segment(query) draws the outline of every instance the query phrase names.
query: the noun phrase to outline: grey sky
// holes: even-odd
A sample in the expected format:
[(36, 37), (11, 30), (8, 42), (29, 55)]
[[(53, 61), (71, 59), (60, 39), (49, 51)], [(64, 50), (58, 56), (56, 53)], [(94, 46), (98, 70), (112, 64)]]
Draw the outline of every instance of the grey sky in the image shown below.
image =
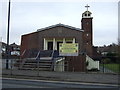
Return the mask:
[[(120, 16), (118, 16), (118, 33), (119, 43), (120, 45)], [(120, 15), (120, 2), (119, 0), (118, 7), (118, 15)]]
[[(90, 6), (89, 11), (93, 12), (92, 13), (93, 21), (93, 44), (96, 46), (107, 45), (113, 43), (117, 43), (118, 35), (118, 2), (88, 2), (90, 3), (84, 2), (12, 2), (11, 5), (11, 16), (10, 35), (10, 43), (16, 42), (14, 43), (20, 44), (21, 42), (21, 35), (26, 34), (37, 31), (37, 29), (43, 28), (48, 26), (60, 23), (67, 25), (73, 26), (74, 27), (81, 28), (81, 22), (82, 14), (86, 9), (84, 6), (87, 4), (91, 5)], [(2, 32), (1, 36), (3, 41), (6, 42), (6, 38), (7, 24), (6, 25), (7, 19), (7, 10), (8, 0), (5, 1), (7, 2), (0, 2), (0, 12), (2, 9), (2, 15), (0, 15), (0, 19), (2, 19), (2, 29), (1, 27)], [(2, 4), (2, 8), (1, 6)]]

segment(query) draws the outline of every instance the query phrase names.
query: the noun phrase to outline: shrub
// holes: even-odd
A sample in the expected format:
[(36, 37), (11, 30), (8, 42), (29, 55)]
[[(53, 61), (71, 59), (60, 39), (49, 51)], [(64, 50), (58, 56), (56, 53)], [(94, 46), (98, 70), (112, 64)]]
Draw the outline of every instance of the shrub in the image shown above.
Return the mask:
[(107, 64), (111, 62), (111, 59), (107, 58), (106, 58), (101, 61), (105, 64)]

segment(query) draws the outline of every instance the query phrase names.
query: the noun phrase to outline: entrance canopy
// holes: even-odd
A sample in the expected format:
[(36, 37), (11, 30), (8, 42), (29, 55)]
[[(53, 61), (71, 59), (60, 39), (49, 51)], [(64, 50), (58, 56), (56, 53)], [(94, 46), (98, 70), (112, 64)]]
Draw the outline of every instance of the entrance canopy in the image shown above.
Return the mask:
[(62, 43), (75, 43), (75, 38), (61, 38), (63, 39), (57, 38), (50, 38), (52, 39), (48, 38), (44, 38), (44, 50), (58, 50), (59, 52), (59, 45)]

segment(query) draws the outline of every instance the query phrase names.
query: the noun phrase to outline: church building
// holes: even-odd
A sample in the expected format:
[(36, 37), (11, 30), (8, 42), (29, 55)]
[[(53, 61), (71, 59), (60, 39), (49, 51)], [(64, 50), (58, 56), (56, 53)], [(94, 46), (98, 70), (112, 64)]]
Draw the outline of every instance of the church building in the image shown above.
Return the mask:
[[(59, 52), (60, 47), (59, 47), (61, 43), (78, 43), (78, 56), (65, 56), (64, 63), (65, 64), (67, 60), (67, 66), (63, 67), (65, 72), (66, 71), (84, 71), (86, 67), (85, 66), (86, 59), (83, 57), (86, 55), (90, 57), (91, 58), (93, 57), (93, 53), (92, 49), (93, 45), (93, 36), (92, 32), (93, 32), (92, 26), (92, 21), (93, 17), (90, 15), (92, 14), (88, 9), (89, 6), (87, 4), (87, 10), (83, 13), (82, 14), (81, 24), (81, 28), (82, 29), (71, 26), (59, 23), (59, 24), (54, 25), (39, 29), (36, 31), (28, 34), (22, 35), (21, 42), (21, 57), (23, 58), (27, 58), (27, 55), (24, 55), (25, 51), (30, 50), (34, 52), (36, 50), (40, 51), (44, 51), (55, 50)], [(57, 69), (59, 67), (57, 67), (53, 69)]]

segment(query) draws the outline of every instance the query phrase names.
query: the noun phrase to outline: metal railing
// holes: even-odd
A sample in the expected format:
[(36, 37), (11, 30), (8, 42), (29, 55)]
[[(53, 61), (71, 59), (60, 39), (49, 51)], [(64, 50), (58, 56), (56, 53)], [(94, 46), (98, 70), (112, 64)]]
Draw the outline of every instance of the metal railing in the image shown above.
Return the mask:
[(29, 76), (28, 71), (29, 72), (33, 72), (32, 73), (30, 76), (39, 76), (39, 75), (41, 71), (46, 71), (44, 72), (49, 71), (50, 73), (50, 71), (53, 72), (53, 71), (58, 72), (64, 72), (64, 68), (66, 65), (67, 64), (62, 64), (65, 62), (58, 64), (54, 63), (54, 69), (52, 70), (48, 71), (50, 70), (41, 69), (40, 67), (40, 63), (36, 63), (36, 67), (34, 69), (34, 67), (29, 69), (25, 69), (21, 67), (20, 67), (23, 62), (22, 63), (20, 59), (9, 59), (8, 64), (8, 69), (6, 69), (6, 59), (2, 59), (0, 63), (2, 63), (2, 67), (1, 71), (2, 69), (2, 74), (5, 75), (25, 75)]
[(120, 65), (117, 63), (108, 63), (110, 64), (101, 63), (100, 66), (100, 71), (104, 73), (114, 73), (112, 74), (117, 73), (119, 74), (120, 72)]
[[(91, 72), (102, 73), (118, 74), (120, 74), (120, 65), (115, 63), (111, 63), (109, 64), (100, 64), (100, 70), (99, 71), (93, 70), (86, 72), (85, 73)], [(22, 60), (20, 59), (9, 59), (8, 64), (8, 70), (14, 71), (15, 70), (33, 70), (44, 71), (44, 68), (43, 70), (38, 67), (43, 63), (40, 64), (40, 61), (38, 65), (36, 62), (36, 67), (34, 69), (34, 67), (30, 69), (22, 69), (21, 65), (23, 64)], [(69, 66), (67, 62), (65, 65), (65, 58), (59, 58), (57, 61), (57, 57), (55, 61), (54, 59), (54, 65), (53, 63), (54, 67), (54, 70), (50, 70), (53, 71), (67, 71), (69, 70), (64, 70), (66, 66), (68, 69), (68, 67)], [(6, 70), (6, 59), (2, 59), (1, 58), (0, 63), (2, 63), (2, 67), (1, 68), (2, 70)], [(26, 60), (27, 59), (23, 60), (26, 61)], [(62, 70), (58, 70), (61, 69), (62, 68)], [(37, 62), (36, 59), (35, 61)], [(35, 66), (35, 63), (33, 63), (34, 64)], [(31, 64), (32, 66), (32, 63)]]

